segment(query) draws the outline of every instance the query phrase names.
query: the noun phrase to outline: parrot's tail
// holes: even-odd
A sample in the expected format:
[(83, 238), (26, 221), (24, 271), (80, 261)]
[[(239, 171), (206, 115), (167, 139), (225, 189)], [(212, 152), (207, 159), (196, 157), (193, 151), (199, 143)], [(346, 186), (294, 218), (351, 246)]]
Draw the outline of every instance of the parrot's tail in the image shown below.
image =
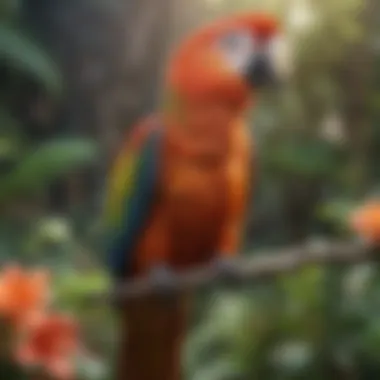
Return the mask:
[(157, 299), (142, 299), (131, 301), (121, 314), (121, 332), (120, 336), (121, 342), (116, 365), (116, 380), (181, 380), (181, 356), (186, 330), (189, 300), (183, 296), (177, 299), (165, 301)]

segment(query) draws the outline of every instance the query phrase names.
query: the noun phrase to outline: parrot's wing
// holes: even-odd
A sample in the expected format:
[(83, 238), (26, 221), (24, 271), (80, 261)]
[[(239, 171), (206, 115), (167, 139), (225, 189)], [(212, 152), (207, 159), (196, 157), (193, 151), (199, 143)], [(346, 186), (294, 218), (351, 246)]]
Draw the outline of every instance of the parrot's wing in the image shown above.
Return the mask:
[(108, 266), (112, 276), (116, 278), (124, 278), (130, 274), (133, 259), (132, 255), (138, 239), (151, 213), (157, 183), (159, 166), (162, 129), (157, 122), (149, 122), (135, 128), (123, 146), (114, 163), (109, 174), (105, 208), (105, 214)]

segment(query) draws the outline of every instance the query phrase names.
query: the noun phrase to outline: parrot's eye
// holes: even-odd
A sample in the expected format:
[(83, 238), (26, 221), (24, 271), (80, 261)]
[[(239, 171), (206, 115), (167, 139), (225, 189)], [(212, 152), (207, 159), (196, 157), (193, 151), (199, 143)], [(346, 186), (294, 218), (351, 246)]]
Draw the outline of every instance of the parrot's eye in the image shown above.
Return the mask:
[(218, 42), (218, 47), (223, 53), (231, 68), (237, 71), (243, 71), (252, 59), (255, 53), (256, 48), (254, 39), (251, 34), (247, 31), (239, 31), (231, 32), (223, 36)]

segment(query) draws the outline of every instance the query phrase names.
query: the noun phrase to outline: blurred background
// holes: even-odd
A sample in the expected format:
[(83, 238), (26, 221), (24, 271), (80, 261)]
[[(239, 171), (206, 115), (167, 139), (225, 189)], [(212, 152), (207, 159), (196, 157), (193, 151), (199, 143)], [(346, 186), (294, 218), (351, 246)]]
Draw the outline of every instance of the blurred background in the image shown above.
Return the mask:
[[(82, 379), (108, 379), (114, 344), (113, 318), (107, 306), (85, 303), (83, 295), (108, 287), (103, 265), (100, 212), (104, 177), (121, 135), (142, 115), (153, 110), (159, 101), (162, 72), (168, 54), (183, 35), (202, 24), (221, 15), (241, 10), (270, 10), (283, 20), (286, 36), (293, 53), (293, 76), (288, 86), (277, 93), (264, 94), (249, 121), (257, 145), (259, 171), (253, 206), (249, 213), (244, 254), (254, 254), (264, 248), (276, 249), (315, 238), (346, 239), (351, 235), (344, 227), (348, 212), (361, 198), (378, 192), (380, 180), (380, 1), (372, 0), (0, 0), (0, 264), (11, 261), (48, 266), (54, 272), (54, 289), (59, 307), (73, 312), (82, 325), (84, 342), (92, 354), (92, 359), (79, 364)], [(375, 264), (363, 264), (346, 268), (308, 267), (289, 276), (278, 277), (270, 282), (233, 291), (218, 289), (199, 295), (184, 355), (184, 368), (187, 380), (206, 380), (371, 379), (380, 378), (380, 276)]]

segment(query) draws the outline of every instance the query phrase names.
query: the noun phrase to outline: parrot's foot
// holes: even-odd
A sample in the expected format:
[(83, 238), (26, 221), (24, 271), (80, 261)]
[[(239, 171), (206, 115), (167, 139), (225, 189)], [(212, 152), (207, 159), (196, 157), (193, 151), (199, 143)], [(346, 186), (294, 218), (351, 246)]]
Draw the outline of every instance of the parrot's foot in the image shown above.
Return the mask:
[(240, 284), (241, 280), (240, 276), (239, 269), (233, 260), (228, 258), (218, 257), (213, 263), (215, 269), (217, 273), (217, 276), (221, 281), (230, 286), (236, 286)]
[(149, 277), (154, 289), (154, 293), (160, 297), (167, 299), (173, 298), (177, 292), (177, 277), (175, 273), (169, 268), (165, 265), (161, 265), (153, 268), (149, 273)]

